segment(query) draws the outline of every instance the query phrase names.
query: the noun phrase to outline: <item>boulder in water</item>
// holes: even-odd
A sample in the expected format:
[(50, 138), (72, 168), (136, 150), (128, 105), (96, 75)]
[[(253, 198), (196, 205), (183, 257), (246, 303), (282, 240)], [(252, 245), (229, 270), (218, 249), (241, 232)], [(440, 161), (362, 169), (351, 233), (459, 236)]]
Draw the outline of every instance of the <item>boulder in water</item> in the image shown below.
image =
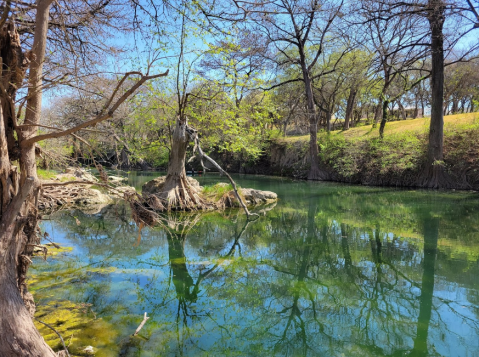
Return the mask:
[(264, 191), (247, 188), (240, 189), (241, 194), (248, 205), (253, 205), (271, 203), (277, 201), (277, 194), (273, 192), (269, 191)]
[[(65, 174), (71, 176), (75, 177), (77, 179), (91, 181), (97, 182), (99, 180), (98, 179), (84, 169), (80, 168), (72, 167), (67, 167), (65, 170)], [(62, 174), (58, 175), (57, 174), (57, 178), (61, 178)]]

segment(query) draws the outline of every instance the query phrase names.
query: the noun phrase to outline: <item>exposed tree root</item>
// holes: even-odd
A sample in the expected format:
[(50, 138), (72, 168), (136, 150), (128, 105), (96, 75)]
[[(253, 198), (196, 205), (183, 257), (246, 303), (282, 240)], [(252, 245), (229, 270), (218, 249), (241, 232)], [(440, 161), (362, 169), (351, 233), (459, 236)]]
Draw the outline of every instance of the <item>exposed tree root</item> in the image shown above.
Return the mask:
[(310, 170), (308, 174), (308, 180), (319, 181), (329, 180), (330, 179), (329, 175), (325, 172), (319, 169), (319, 167), (315, 166), (312, 165)]
[(212, 205), (201, 197), (196, 187), (194, 187), (189, 183), (185, 174), (169, 174), (166, 178), (162, 191), (157, 196), (166, 210), (174, 210), (187, 211), (204, 210), (213, 208)]
[(436, 165), (428, 165), (423, 172), (418, 178), (417, 182), (417, 186), (425, 188), (437, 189), (440, 188), (447, 189), (460, 187), (465, 189), (470, 187), (465, 180), (463, 183), (458, 183), (456, 179), (451, 176), (445, 169), (443, 165), (438, 164)]

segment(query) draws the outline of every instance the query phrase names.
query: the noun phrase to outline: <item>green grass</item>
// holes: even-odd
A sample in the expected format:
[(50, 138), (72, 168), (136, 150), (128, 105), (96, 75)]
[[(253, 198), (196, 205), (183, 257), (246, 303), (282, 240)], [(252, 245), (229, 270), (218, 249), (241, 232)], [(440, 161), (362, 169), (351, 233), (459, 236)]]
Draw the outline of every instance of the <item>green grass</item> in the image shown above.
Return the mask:
[(55, 178), (57, 174), (57, 172), (53, 170), (49, 170), (41, 169), (38, 168), (37, 170), (37, 174), (39, 178), (45, 180), (49, 180)]
[[(319, 131), (318, 136), (319, 153), (321, 161), (331, 170), (345, 179), (355, 181), (354, 177), (363, 176), (375, 177), (376, 176), (399, 177), (406, 172), (418, 172), (425, 161), (428, 139), (428, 134), (430, 118), (410, 119), (412, 120), (390, 122), (386, 124), (384, 137), (381, 141), (379, 134), (379, 128), (375, 128), (371, 125), (356, 127), (346, 131), (339, 130), (328, 133)], [(465, 114), (444, 116), (444, 163), (450, 172), (464, 172), (467, 168), (475, 169), (479, 164), (479, 113), (469, 113)], [(309, 140), (309, 135), (277, 139), (278, 144), (285, 144), (292, 149), (295, 143), (303, 143)]]
[[(414, 119), (389, 122), (386, 124), (385, 131), (385, 136), (407, 132), (414, 134), (423, 134), (428, 133), (430, 118), (417, 118), (419, 119)], [(373, 125), (367, 125), (349, 129), (348, 131), (339, 130), (333, 131), (328, 135), (335, 136), (343, 136), (348, 139), (356, 140), (378, 138), (379, 136), (379, 128), (373, 128)], [(469, 113), (444, 116), (445, 132), (449, 129), (459, 126), (465, 126), (473, 124), (479, 120), (479, 112)], [(288, 142), (303, 141), (309, 141), (309, 135), (304, 135), (302, 136), (291, 136), (278, 139), (278, 141)]]
[[(232, 185), (230, 184), (225, 185), (220, 183), (221, 184), (217, 184), (210, 186), (205, 186), (202, 192), (204, 196), (210, 199), (214, 199), (216, 201), (220, 199), (225, 194), (233, 189)], [(238, 188), (239, 190), (239, 186), (237, 186)]]

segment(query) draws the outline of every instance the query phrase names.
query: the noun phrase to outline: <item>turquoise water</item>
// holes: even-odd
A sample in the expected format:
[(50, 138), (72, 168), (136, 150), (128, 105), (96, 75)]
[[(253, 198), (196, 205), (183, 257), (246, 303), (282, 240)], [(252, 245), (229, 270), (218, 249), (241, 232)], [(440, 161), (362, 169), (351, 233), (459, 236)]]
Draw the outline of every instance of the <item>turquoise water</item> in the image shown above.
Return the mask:
[[(37, 256), (31, 271), (32, 289), (38, 305), (38, 316), (55, 324), (75, 355), (79, 355), (86, 344), (95, 347), (100, 356), (479, 356), (479, 197), (476, 193), (406, 190), (301, 182), (271, 177), (236, 176), (240, 186), (276, 191), (280, 199), (275, 207), (258, 208), (260, 219), (247, 223), (243, 211), (233, 210), (216, 213), (169, 215), (169, 225), (142, 230), (139, 240), (138, 229), (130, 219), (128, 208), (121, 204), (107, 207), (100, 214), (88, 215), (75, 210), (59, 212), (43, 222), (42, 227), (54, 241), (74, 249), (44, 260)], [(215, 175), (197, 178), (204, 185), (226, 180)], [(137, 337), (130, 337), (142, 320), (145, 311), (150, 317)], [(130, 182), (138, 186), (146, 179), (139, 173), (131, 173)]]

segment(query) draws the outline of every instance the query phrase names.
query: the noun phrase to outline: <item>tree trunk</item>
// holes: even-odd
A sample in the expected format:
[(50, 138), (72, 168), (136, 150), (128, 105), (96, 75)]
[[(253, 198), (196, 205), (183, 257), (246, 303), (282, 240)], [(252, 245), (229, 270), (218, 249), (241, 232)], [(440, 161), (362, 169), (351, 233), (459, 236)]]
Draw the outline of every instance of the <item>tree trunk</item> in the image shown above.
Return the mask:
[(305, 89), (307, 101), (307, 108), (309, 119), (310, 142), (309, 144), (310, 164), (311, 162), (310, 170), (308, 176), (308, 180), (322, 180), (326, 179), (326, 175), (320, 170), (319, 165), (319, 152), (317, 140), (317, 117), (315, 107), (311, 80), (306, 66), (303, 62), (302, 68), (304, 79)]
[[(24, 279), (25, 270), (23, 271), (28, 261), (24, 254), (19, 254), (25, 249), (24, 244), (26, 240), (24, 231), (16, 233), (18, 226), (15, 220), (1, 225), (0, 244), (0, 258), (2, 262), (0, 266), (0, 284), (1, 288), (0, 295), (0, 356), (10, 357), (11, 356), (33, 356), (40, 357), (57, 356), (45, 342), (33, 323), (32, 316), (35, 310), (31, 296), (25, 289), (22, 296), (21, 292), (22, 286), (18, 284)], [(22, 269), (22, 275), (18, 275), (18, 268)], [(24, 301), (28, 299), (29, 303), (28, 309)]]
[(350, 93), (348, 97), (347, 104), (345, 119), (343, 130), (349, 130), (350, 124), (350, 120), (353, 114), (354, 104), (356, 97), (357, 93), (357, 89), (355, 88), (350, 88)]
[(120, 151), (120, 156), (121, 168), (130, 168), (131, 164), (130, 163), (128, 152), (125, 148), (122, 148), (121, 153)]
[(455, 97), (452, 101), (451, 115), (452, 114), (457, 114), (459, 111), (459, 105), (457, 97), (456, 99)]
[(166, 210), (197, 210), (203, 208), (203, 202), (195, 188), (188, 183), (185, 167), (187, 147), (190, 141), (190, 136), (187, 130), (187, 120), (178, 118), (176, 124), (172, 137), (172, 146), (166, 179), (162, 191), (158, 196)]
[(381, 118), (382, 111), (383, 101), (381, 100), (376, 107), (375, 111), (374, 118), (373, 128), (377, 127), (377, 124), (380, 122)]
[(445, 5), (442, 0), (429, 0), (429, 14), (428, 18), (431, 32), (431, 51), (432, 55), (431, 84), (431, 115), (428, 147), (425, 170), (419, 182), (420, 186), (431, 188), (448, 187), (448, 182), (444, 168), (443, 155), (443, 132), (444, 120), (443, 116), (444, 94), (444, 69), (443, 26), (445, 18), (444, 12)]
[(418, 100), (416, 96), (415, 102), (415, 106), (413, 114), (413, 119), (416, 119), (418, 116)]
[[(24, 77), (28, 62), (22, 54), (19, 37), (12, 21), (1, 29), (0, 44), (3, 64), (1, 76), (6, 93), (1, 93), (0, 130), (0, 188), (1, 194), (0, 217), (0, 337), (0, 356), (31, 356), (57, 356), (45, 342), (35, 327), (32, 319), (35, 308), (32, 295), (28, 292), (25, 280), (33, 249), (32, 244), (38, 244), (37, 227), (38, 213), (36, 207), (36, 199), (39, 192), (39, 185), (36, 173), (35, 144), (23, 145), (24, 141), (35, 135), (40, 117), (41, 102), (42, 68), (44, 58), (49, 9), (51, 1), (39, 0), (37, 4), (36, 24), (30, 68), (28, 97), (25, 124), (32, 125), (21, 129), (15, 125), (15, 94)], [(17, 159), (20, 166), (20, 175), (16, 167), (10, 163)]]
[(398, 104), (399, 110), (401, 114), (402, 120), (407, 120), (407, 115), (406, 111), (404, 107), (400, 101), (398, 101)]
[(425, 221), (424, 228), (424, 244), (423, 271), (421, 287), (421, 294), (419, 298), (420, 307), (418, 316), (416, 337), (414, 340), (414, 346), (410, 356), (426, 356), (428, 351), (427, 344), (428, 336), (428, 332), (431, 316), (434, 287), (435, 267), (436, 260), (439, 225), (439, 219), (435, 217), (436, 218), (429, 218)]
[(382, 110), (382, 118), (381, 120), (379, 132), (381, 140), (384, 136), (384, 131), (386, 123), (388, 119), (388, 110), (389, 100), (385, 100), (383, 101)]

